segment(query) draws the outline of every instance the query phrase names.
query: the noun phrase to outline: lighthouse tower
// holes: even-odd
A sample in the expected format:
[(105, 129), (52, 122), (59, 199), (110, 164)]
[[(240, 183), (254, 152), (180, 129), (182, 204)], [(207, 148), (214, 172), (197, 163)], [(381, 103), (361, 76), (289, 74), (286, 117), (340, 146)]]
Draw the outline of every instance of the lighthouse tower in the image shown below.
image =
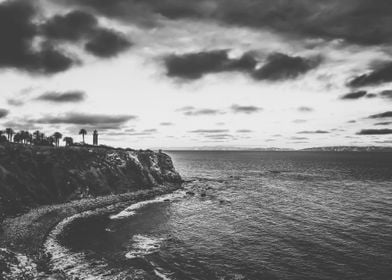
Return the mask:
[(97, 146), (98, 144), (98, 134), (97, 130), (94, 130), (93, 135), (93, 145)]

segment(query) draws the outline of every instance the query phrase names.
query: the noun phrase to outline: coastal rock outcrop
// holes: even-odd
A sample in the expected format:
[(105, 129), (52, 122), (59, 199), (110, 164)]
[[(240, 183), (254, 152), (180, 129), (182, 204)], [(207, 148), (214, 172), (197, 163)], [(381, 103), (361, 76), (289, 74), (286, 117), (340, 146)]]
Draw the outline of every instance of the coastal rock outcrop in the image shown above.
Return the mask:
[(181, 184), (182, 179), (174, 167), (171, 158), (166, 154), (145, 150), (117, 149), (105, 147), (71, 147), (57, 148), (10, 144), (0, 145), (0, 214), (5, 215), (12, 215), (27, 209), (41, 205), (60, 203), (82, 198), (129, 192), (155, 187), (161, 185)]

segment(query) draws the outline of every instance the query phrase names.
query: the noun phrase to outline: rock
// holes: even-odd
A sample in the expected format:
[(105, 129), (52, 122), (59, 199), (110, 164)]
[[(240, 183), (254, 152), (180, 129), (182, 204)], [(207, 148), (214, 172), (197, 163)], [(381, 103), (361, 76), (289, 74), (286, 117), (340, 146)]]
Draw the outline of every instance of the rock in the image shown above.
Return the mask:
[(204, 192), (199, 195), (202, 197), (206, 197), (206, 193)]
[(0, 198), (0, 212), (9, 215), (17, 214), (29, 208), (47, 204), (60, 203), (85, 197), (93, 197), (111, 194), (118, 194), (156, 187), (162, 185), (182, 185), (182, 178), (174, 168), (172, 160), (167, 154), (141, 150), (140, 151), (117, 149), (107, 147), (103, 148), (69, 147), (65, 148), (43, 147), (5, 143), (0, 145)]
[(187, 190), (186, 195), (194, 196), (196, 194), (192, 191), (188, 191)]

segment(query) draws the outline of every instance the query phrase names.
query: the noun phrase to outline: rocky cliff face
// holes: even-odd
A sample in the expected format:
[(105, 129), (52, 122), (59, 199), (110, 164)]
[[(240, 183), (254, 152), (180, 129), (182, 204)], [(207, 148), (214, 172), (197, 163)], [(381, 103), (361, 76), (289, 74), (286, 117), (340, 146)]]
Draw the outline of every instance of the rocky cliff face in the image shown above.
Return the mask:
[(180, 175), (175, 170), (171, 159), (167, 154), (148, 151), (140, 151), (117, 149), (76, 147), (58, 148), (6, 144), (0, 146), (0, 215), (14, 214), (29, 208), (41, 205), (64, 202), (85, 197), (129, 192), (154, 187), (159, 185), (178, 184), (182, 182)]

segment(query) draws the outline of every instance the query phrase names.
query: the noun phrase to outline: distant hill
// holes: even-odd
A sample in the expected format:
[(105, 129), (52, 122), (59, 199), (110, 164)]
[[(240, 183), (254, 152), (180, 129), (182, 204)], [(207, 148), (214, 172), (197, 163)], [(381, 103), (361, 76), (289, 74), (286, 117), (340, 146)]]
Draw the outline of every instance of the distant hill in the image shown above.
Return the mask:
[(302, 149), (299, 151), (303, 151), (332, 152), (392, 152), (392, 147), (372, 146), (331, 146), (329, 147), (318, 147)]

